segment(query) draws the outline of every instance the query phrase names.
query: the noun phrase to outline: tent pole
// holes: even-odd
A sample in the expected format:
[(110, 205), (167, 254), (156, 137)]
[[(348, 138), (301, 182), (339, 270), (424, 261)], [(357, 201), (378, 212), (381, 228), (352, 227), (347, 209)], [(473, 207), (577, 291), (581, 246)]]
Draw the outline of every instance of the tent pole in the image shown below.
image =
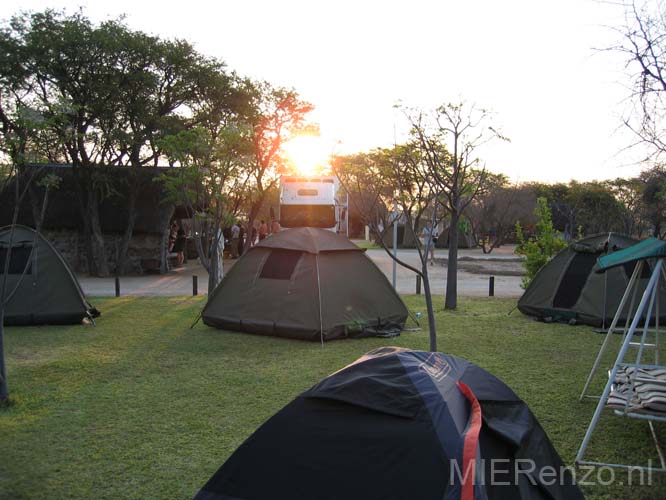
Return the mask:
[[(606, 334), (606, 336), (593, 365), (592, 369), (589, 374), (578, 401), (582, 401), (585, 396), (605, 352), (607, 348), (613, 332), (624, 308), (629, 295), (637, 288), (638, 277), (643, 265), (643, 261), (639, 261), (635, 267), (612, 322)], [(631, 309), (633, 308), (633, 299), (630, 308)], [(631, 310), (628, 312), (628, 319), (631, 312)]]
[[(652, 293), (650, 302), (647, 313), (645, 316), (645, 321), (642, 334), (641, 341), (639, 346), (636, 360), (636, 364), (640, 364), (645, 344), (647, 339), (653, 307), (654, 307), (655, 301), (658, 295), (659, 279), (661, 273), (658, 273)], [(631, 384), (630, 389), (631, 391)]]
[[(659, 307), (660, 303), (660, 299), (658, 296), (657, 301), (657, 308), (655, 330), (655, 359), (654, 363), (659, 365), (659, 348), (660, 326), (660, 311)], [(662, 266), (662, 278), (664, 283), (666, 283), (666, 271)]]
[(319, 313), (320, 331), (320, 335), (321, 347), (323, 350), (324, 346), (323, 326), (322, 311), (321, 288), (320, 283), (320, 277), (318, 261), (318, 254), (315, 254), (315, 260), (317, 275), (318, 295)]
[(605, 330), (605, 324), (607, 304), (607, 294), (608, 278), (608, 274), (606, 271), (604, 274), (604, 291), (602, 301), (602, 330)]
[[(608, 274), (606, 271), (604, 274), (604, 290), (602, 300), (602, 330), (605, 330), (606, 308), (607, 296)], [(609, 253), (611, 236), (612, 236), (612, 232), (609, 232), (606, 243), (605, 248), (606, 246), (606, 255), (610, 254)]]
[[(636, 300), (638, 289), (638, 285), (636, 285), (633, 292), (632, 297), (624, 327), (623, 328), (623, 340), (629, 328), (632, 315), (635, 313)], [(642, 268), (640, 272), (642, 276)], [(641, 266), (641, 263), (637, 264)], [(641, 278), (636, 278), (639, 279)]]

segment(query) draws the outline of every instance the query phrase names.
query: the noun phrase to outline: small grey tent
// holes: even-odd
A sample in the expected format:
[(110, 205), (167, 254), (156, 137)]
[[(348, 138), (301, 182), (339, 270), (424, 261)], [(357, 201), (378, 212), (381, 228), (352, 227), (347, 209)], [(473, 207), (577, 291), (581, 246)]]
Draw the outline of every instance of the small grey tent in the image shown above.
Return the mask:
[(72, 324), (79, 323), (85, 318), (94, 318), (100, 313), (88, 303), (76, 278), (62, 257), (44, 237), (28, 227), (16, 225), (12, 233), (11, 226), (0, 227), (0, 266), (4, 266), (9, 249), (11, 245), (5, 298), (9, 298), (5, 310), (4, 325), (53, 324)]
[(234, 265), (211, 295), (202, 313), (204, 323), (218, 328), (243, 332), (319, 341), (348, 337), (375, 335), (378, 331), (401, 328), (405, 323), (408, 313), (406, 307), (385, 276), (363, 251), (343, 236), (319, 228), (293, 228), (276, 233), (253, 247)]
[[(618, 306), (634, 269), (635, 263), (629, 264), (611, 269), (604, 273), (599, 273), (598, 258), (635, 245), (639, 241), (629, 237), (614, 233), (606, 233), (581, 239), (559, 253), (538, 272), (518, 302), (518, 309), (524, 314), (547, 320), (558, 321), (573, 321), (594, 326), (609, 325)], [(645, 289), (650, 272), (647, 265), (641, 277), (641, 290)], [(660, 291), (661, 311), (666, 311), (666, 292)]]

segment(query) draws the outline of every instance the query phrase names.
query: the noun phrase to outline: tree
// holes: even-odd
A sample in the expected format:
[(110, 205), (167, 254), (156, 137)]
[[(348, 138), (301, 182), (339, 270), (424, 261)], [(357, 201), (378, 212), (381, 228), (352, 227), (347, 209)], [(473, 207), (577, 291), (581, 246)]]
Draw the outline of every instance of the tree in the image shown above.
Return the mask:
[(666, 170), (660, 167), (655, 167), (641, 173), (640, 178), (643, 182), (642, 201), (645, 217), (649, 222), (652, 228), (652, 235), (656, 238), (663, 238), (665, 230), (663, 228), (666, 218)]
[(538, 198), (535, 213), (537, 220), (535, 234), (530, 237), (524, 235), (520, 223), (516, 223), (516, 231), (518, 242), (517, 253), (525, 256), (524, 265), (526, 270), (526, 274), (523, 278), (522, 283), (523, 288), (527, 288), (531, 281), (538, 272), (550, 259), (554, 255), (562, 249), (566, 248), (567, 244), (556, 232), (553, 226), (550, 210), (548, 206), (548, 201), (544, 198)]
[(576, 230), (576, 209), (568, 202), (569, 186), (565, 183), (560, 183), (548, 184), (535, 182), (528, 184), (534, 191), (537, 198), (546, 198), (551, 212), (551, 218), (554, 228), (564, 234), (565, 239), (573, 237)]
[[(160, 138), (196, 126), (192, 110), (212, 86), (218, 88), (218, 96), (224, 95), (224, 89), (231, 86), (220, 62), (200, 56), (186, 41), (167, 41), (130, 30), (120, 20), (111, 20), (96, 26), (81, 14), (67, 15), (49, 10), (43, 12), (12, 17), (0, 36), (0, 53), (12, 64), (0, 64), (0, 80), (5, 84), (0, 92), (0, 119), (6, 133), (23, 134), (23, 138), (16, 147), (37, 159), (70, 163), (78, 183), (78, 200), (86, 243), (89, 270), (92, 274), (109, 275), (104, 237), (99, 214), (99, 205), (105, 198), (116, 195), (117, 181), (109, 177), (108, 171), (97, 167), (122, 166), (131, 168), (125, 187), (128, 216), (125, 233), (122, 238), (116, 272), (122, 271), (136, 216), (135, 206), (143, 177), (134, 174), (140, 167), (158, 164), (162, 154), (159, 148)], [(15, 125), (8, 116), (27, 112), (42, 116), (50, 126), (33, 133)]]
[(223, 127), (218, 127), (213, 135), (210, 130), (200, 127), (165, 138), (162, 142), (161, 146), (172, 161), (177, 161), (180, 167), (162, 175), (161, 179), (173, 200), (185, 205), (194, 216), (197, 251), (200, 261), (209, 274), (208, 291), (209, 295), (214, 291), (223, 275), (221, 252), (224, 246), (223, 228), (231, 225), (239, 207), (238, 198), (234, 199), (244, 188), (248, 181), (248, 166), (250, 152), (247, 147), (249, 132), (240, 128), (234, 123), (230, 123)]
[[(428, 269), (428, 250), (423, 247), (418, 237), (422, 219), (436, 221), (438, 212), (437, 189), (417, 142), (413, 141), (403, 145), (397, 145), (390, 149), (378, 149), (368, 153), (335, 158), (333, 162), (334, 171), (347, 191), (351, 193), (362, 192), (364, 196), (352, 196), (351, 199), (359, 213), (378, 236), (378, 241), (391, 258), (398, 264), (412, 271), (422, 278), (429, 324), (430, 351), (437, 351), (436, 325)], [(404, 223), (405, 233), (409, 233), (416, 246), (420, 262), (419, 268), (409, 265), (390, 252), (385, 243), (384, 236), (399, 219)], [(392, 203), (398, 210), (398, 218), (389, 218)]]
[(607, 186), (600, 182), (591, 182), (581, 183), (574, 181), (570, 181), (566, 201), (573, 209), (575, 216), (575, 223), (571, 228), (572, 236), (577, 234), (580, 230), (585, 234), (596, 234), (604, 232), (616, 232), (622, 230), (624, 215), (624, 208)]
[(25, 170), (28, 150), (34, 143), (34, 137), (39, 136), (49, 126), (49, 122), (42, 114), (19, 99), (11, 99), (11, 95), (21, 95), (26, 74), (20, 51), (4, 50), (13, 48), (11, 43), (7, 43), (7, 33), (0, 32), (0, 67), (13, 70), (8, 72), (0, 70), (0, 152), (10, 160), (9, 164), (0, 164), (0, 196), (13, 188), (14, 198), (11, 229), (9, 233), (9, 242), (4, 252), (4, 259), (0, 260), (0, 404), (9, 400), (9, 392), (4, 352), (4, 315), (6, 306), (10, 303), (27, 270), (27, 263), (13, 290), (8, 287), (8, 279), (14, 233), (13, 229), (18, 219), (20, 205), (34, 183), (38, 183), (44, 189), (44, 194), (36, 225), (35, 237), (37, 239), (46, 210), (49, 190), (57, 187), (58, 179), (53, 176), (45, 176), (39, 180), (42, 171), (38, 169)]
[(251, 165), (251, 182), (248, 200), (248, 217), (247, 234), (250, 235), (254, 222), (260, 214), (267, 196), (278, 184), (280, 168), (283, 164), (281, 145), (307, 126), (306, 115), (314, 109), (311, 103), (301, 100), (295, 90), (272, 86), (267, 82), (246, 83), (251, 97), (246, 122), (251, 130), (252, 149), (253, 153)]
[(491, 253), (494, 248), (498, 248), (509, 240), (515, 232), (515, 223), (520, 220), (522, 227), (533, 222), (533, 210), (536, 203), (536, 196), (530, 186), (509, 186), (506, 179), (503, 175), (489, 176), (486, 187), (467, 209), (466, 216), (470, 223), (472, 236), (475, 244), (481, 247), (484, 254)]
[(647, 229), (648, 223), (645, 217), (645, 208), (642, 200), (645, 183), (638, 177), (627, 179), (618, 178), (614, 180), (604, 182), (608, 189), (623, 207), (623, 211), (621, 219), (622, 228), (621, 231), (625, 234), (637, 237), (642, 238)]
[(663, 121), (666, 115), (666, 19), (664, 15), (662, 2), (640, 2), (623, 0), (619, 4), (624, 8), (625, 18), (625, 25), (615, 29), (621, 38), (618, 44), (608, 49), (624, 55), (632, 84), (630, 99), (633, 106), (624, 119), (624, 123), (636, 136), (639, 142), (648, 147), (648, 160), (658, 160), (666, 150)]
[[(378, 236), (381, 228), (389, 227), (394, 201), (399, 201), (401, 206), (414, 220), (417, 228), (425, 210), (432, 204), (434, 198), (424, 195), (430, 185), (429, 179), (422, 172), (423, 164), (418, 146), (413, 142), (390, 148), (378, 148), (366, 153), (359, 153), (346, 156), (338, 156), (333, 159), (333, 169), (345, 188), (350, 194), (350, 198), (355, 209), (361, 216), (363, 224), (372, 228), (374, 233)], [(412, 231), (407, 230), (403, 231), (402, 245), (412, 247), (415, 243), (415, 237)]]
[(448, 253), (447, 283), (445, 309), (455, 309), (457, 305), (457, 263), (460, 220), (465, 210), (481, 191), (485, 185), (488, 175), (477, 154), (479, 147), (495, 138), (506, 139), (487, 123), (490, 119), (490, 113), (486, 110), (461, 102), (441, 105), (433, 113), (403, 109), (411, 127), (410, 134), (418, 144), (424, 161), (436, 185), (437, 199), (448, 213), (450, 222), (448, 233), (449, 248)]
[(392, 175), (390, 163), (378, 161), (382, 156), (376, 152), (360, 153), (345, 155), (337, 155), (332, 158), (332, 169), (349, 195), (351, 203), (360, 217), (362, 224), (370, 227), (377, 242), (380, 242), (380, 234), (388, 224), (388, 215), (391, 210), (389, 206), (394, 190), (394, 186), (391, 180)]
[[(27, 259), (23, 269), (13, 288), (10, 288), (8, 281), (13, 243), (14, 231), (18, 218), (22, 200), (26, 195), (32, 183), (37, 182), (44, 190), (40, 220), (43, 220), (47, 207), (49, 190), (57, 187), (59, 183), (59, 178), (53, 175), (48, 175), (38, 178), (41, 173), (38, 169), (33, 169), (21, 176), (18, 167), (15, 163), (2, 171), (0, 178), (0, 194), (13, 187), (14, 191), (14, 206), (7, 248), (3, 248), (4, 259), (0, 260), (0, 403), (5, 403), (9, 397), (4, 351), (4, 315), (6, 306), (10, 303), (24, 278), (31, 263), (31, 258)], [(30, 249), (32, 253), (41, 228), (38, 223)]]
[(176, 174), (171, 173), (161, 176), (173, 200), (188, 207), (189, 213), (196, 214), (195, 221), (196, 246), (199, 258), (209, 275), (209, 294), (215, 289), (223, 274), (221, 249), (225, 246), (222, 229), (229, 226), (244, 206), (248, 197), (253, 156), (252, 139), (252, 130), (246, 119), (252, 113), (251, 104), (254, 92), (249, 82), (236, 76), (218, 72), (207, 75), (207, 80), (198, 83), (198, 98), (191, 104), (192, 122), (197, 124), (194, 128), (168, 135), (157, 143), (172, 164), (178, 164), (180, 168)]
[(627, 213), (626, 208), (607, 183), (599, 182), (589, 182), (581, 183), (573, 180), (568, 183), (546, 184), (535, 183), (531, 184), (538, 197), (547, 198), (551, 212), (554, 229), (563, 232), (566, 240), (575, 238), (578, 233), (589, 234), (624, 231)]

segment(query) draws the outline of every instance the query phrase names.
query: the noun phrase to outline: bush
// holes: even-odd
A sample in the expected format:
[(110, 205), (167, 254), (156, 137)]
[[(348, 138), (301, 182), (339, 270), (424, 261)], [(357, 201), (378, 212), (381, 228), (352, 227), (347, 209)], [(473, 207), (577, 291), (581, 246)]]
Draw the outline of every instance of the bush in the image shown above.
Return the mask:
[(519, 222), (516, 223), (516, 234), (518, 242), (516, 253), (525, 256), (524, 265), (526, 270), (526, 274), (523, 278), (521, 285), (523, 288), (527, 288), (531, 281), (541, 268), (551, 259), (553, 255), (566, 248), (567, 244), (561, 237), (560, 233), (554, 230), (551, 211), (548, 206), (546, 198), (541, 197), (537, 199), (537, 206), (534, 212), (537, 217), (536, 231), (533, 237), (526, 239), (523, 233), (522, 228)]

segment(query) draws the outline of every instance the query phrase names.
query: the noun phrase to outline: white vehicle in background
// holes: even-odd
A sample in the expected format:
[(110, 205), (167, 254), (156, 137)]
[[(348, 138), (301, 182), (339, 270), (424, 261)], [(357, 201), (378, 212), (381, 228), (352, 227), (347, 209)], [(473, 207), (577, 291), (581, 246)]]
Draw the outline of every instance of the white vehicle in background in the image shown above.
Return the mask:
[(348, 212), (348, 202), (346, 194), (340, 193), (339, 182), (336, 176), (280, 176), (280, 190), (279, 223), (282, 228), (307, 227), (315, 227), (328, 229), (335, 232), (347, 234)]

